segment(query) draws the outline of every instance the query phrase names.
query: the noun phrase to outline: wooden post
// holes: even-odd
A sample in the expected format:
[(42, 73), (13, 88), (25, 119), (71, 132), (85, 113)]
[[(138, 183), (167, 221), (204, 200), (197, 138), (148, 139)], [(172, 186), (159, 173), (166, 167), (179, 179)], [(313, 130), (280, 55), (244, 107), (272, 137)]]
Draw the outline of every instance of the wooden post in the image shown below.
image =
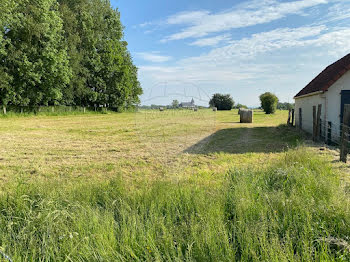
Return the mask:
[(6, 107), (7, 106), (3, 105), (3, 114), (6, 115), (7, 113)]
[(347, 163), (347, 155), (349, 151), (349, 135), (350, 115), (350, 104), (345, 104), (347, 105), (344, 105), (343, 122), (342, 133), (341, 143), (340, 156), (340, 161)]
[(320, 104), (319, 103), (317, 112), (316, 127), (316, 140), (319, 141), (320, 137), (320, 121), (321, 115), (322, 105)]
[(313, 141), (316, 141), (317, 126), (317, 122), (316, 117), (317, 119), (316, 110), (316, 106), (313, 106), (313, 133), (312, 137)]
[(332, 141), (332, 122), (329, 121), (328, 123), (327, 136), (327, 144), (330, 145), (331, 145)]
[(87, 112), (86, 111), (86, 108), (84, 106), (83, 108), (83, 113)]
[(289, 108), (288, 116), (287, 125), (290, 126), (291, 122), (290, 124), (291, 118), (291, 111)]
[(291, 126), (294, 127), (295, 115), (295, 109), (292, 109), (292, 119)]

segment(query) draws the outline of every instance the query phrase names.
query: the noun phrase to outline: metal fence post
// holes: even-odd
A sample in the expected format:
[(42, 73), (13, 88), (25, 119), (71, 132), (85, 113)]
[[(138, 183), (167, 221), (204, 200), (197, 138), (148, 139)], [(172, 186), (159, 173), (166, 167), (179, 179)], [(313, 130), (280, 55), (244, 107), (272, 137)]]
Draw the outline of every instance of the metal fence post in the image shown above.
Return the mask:
[(347, 155), (349, 151), (349, 144), (348, 146), (349, 140), (349, 135), (350, 115), (350, 104), (346, 104), (344, 107), (343, 119), (342, 134), (341, 140), (340, 157), (340, 161), (347, 163)]
[(332, 141), (332, 123), (330, 120), (328, 123), (327, 138), (327, 144), (330, 145), (331, 145)]
[(291, 109), (289, 109), (288, 116), (287, 125), (290, 126), (291, 116)]
[(317, 122), (316, 117), (317, 119), (316, 110), (316, 106), (313, 106), (313, 129), (312, 140), (315, 141), (316, 141), (317, 131)]
[(320, 104), (319, 103), (317, 111), (316, 126), (316, 141), (319, 141), (320, 139), (320, 125), (322, 105)]

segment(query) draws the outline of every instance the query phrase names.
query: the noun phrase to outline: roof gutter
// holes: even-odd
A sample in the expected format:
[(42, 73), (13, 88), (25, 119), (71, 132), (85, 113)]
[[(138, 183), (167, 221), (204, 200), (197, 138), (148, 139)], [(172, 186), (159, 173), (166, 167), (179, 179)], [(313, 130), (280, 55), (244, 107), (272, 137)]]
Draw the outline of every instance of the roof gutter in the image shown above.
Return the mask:
[(299, 96), (295, 96), (294, 99), (297, 99), (306, 97), (315, 95), (319, 94), (323, 94), (325, 92), (323, 91), (317, 91), (315, 92), (310, 93), (303, 95)]

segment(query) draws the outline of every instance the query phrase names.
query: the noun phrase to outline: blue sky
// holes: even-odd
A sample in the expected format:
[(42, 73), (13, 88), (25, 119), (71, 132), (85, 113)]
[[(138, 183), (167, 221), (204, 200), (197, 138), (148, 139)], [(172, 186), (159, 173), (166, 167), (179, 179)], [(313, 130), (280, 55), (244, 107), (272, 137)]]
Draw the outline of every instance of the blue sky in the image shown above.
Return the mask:
[(143, 104), (169, 104), (174, 98), (185, 102), (193, 97), (197, 103), (205, 105), (213, 93), (230, 93), (235, 101), (251, 106), (259, 105), (259, 95), (266, 91), (274, 92), (282, 101), (293, 102), (293, 96), (328, 65), (350, 52), (350, 0), (251, 0), (245, 1), (213, 0), (179, 0), (175, 1), (157, 0), (111, 0), (113, 7), (118, 8), (121, 13), (121, 20), (125, 27), (125, 39), (129, 44), (129, 49), (139, 70), (139, 78), (145, 94), (141, 98)]

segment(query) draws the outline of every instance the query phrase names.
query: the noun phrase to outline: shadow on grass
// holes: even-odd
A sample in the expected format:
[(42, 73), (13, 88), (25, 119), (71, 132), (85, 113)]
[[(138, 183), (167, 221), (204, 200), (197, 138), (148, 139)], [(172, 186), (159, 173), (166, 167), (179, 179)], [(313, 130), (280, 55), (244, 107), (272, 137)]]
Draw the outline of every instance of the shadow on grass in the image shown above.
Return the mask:
[(288, 127), (285, 124), (277, 127), (256, 127), (248, 128), (250, 127), (234, 128), (222, 129), (207, 137), (185, 150), (184, 153), (197, 154), (226, 153), (236, 154), (253, 153), (269, 153), (282, 152), (292, 147), (296, 147), (303, 139), (303, 135), (294, 128)]

